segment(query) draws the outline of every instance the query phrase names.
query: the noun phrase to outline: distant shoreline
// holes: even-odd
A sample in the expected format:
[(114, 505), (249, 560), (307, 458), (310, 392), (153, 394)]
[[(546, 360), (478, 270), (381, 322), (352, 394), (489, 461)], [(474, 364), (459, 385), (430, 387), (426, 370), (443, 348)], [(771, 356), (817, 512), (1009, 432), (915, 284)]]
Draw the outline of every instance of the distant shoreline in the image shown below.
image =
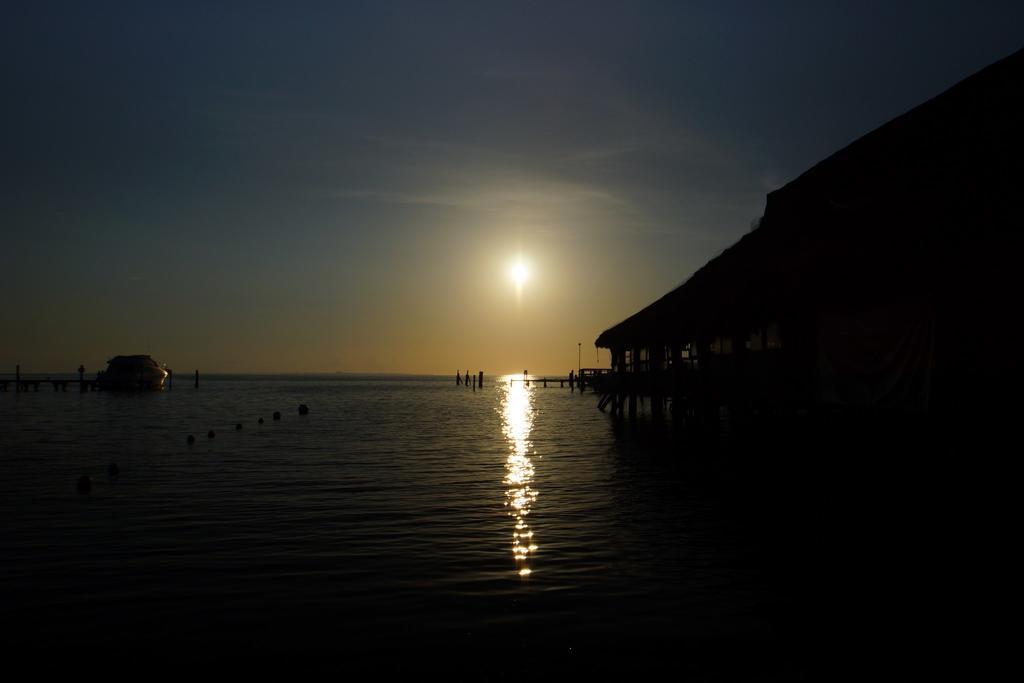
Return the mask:
[[(454, 380), (455, 372), (443, 374), (368, 372), (214, 372), (204, 372), (200, 370), (200, 377), (210, 379), (279, 379), (304, 378), (321, 380), (328, 379), (373, 379), (406, 380), (431, 379)], [(20, 373), (21, 378), (30, 380), (43, 379), (79, 379), (76, 371), (47, 372), (24, 372)], [(541, 372), (528, 374), (532, 377), (559, 377), (568, 373)], [(483, 377), (488, 378), (522, 375), (515, 372), (490, 374), (485, 371)], [(0, 372), (0, 379), (14, 380), (15, 372)], [(194, 370), (175, 372), (176, 377), (192, 377)], [(96, 371), (84, 373), (87, 378), (95, 377)]]

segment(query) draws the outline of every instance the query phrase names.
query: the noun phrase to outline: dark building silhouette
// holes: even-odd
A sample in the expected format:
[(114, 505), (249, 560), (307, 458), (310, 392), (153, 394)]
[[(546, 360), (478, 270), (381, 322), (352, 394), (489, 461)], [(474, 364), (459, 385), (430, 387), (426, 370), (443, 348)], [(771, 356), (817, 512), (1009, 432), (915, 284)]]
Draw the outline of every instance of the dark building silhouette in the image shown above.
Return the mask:
[(1022, 50), (996, 63), (850, 144), (770, 195), (758, 226), (672, 291), (597, 337), (596, 346), (611, 349), (613, 370), (599, 385), (615, 409), (629, 396), (673, 397), (673, 408), (716, 410), (719, 405), (792, 409), (842, 405), (911, 412), (934, 412), (1011, 401), (1019, 389), (1024, 361), (1013, 345), (1023, 337), (1020, 310), (1024, 201), (1024, 54)]

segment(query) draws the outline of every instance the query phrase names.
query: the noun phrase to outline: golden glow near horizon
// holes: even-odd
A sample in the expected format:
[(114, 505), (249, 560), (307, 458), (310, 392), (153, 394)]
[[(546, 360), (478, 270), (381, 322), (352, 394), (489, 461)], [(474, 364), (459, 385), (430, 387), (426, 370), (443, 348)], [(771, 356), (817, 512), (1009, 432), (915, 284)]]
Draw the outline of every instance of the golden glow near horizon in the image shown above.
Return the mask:
[(528, 561), (538, 548), (533, 539), (534, 534), (526, 520), (538, 495), (537, 491), (531, 487), (534, 476), (534, 468), (530, 453), (532, 443), (530, 439), (534, 416), (532, 389), (517, 377), (507, 376), (500, 381), (500, 391), (504, 392), (501, 399), (501, 412), (503, 432), (508, 443), (509, 453), (505, 463), (506, 506), (509, 514), (515, 521), (512, 536), (512, 550), (517, 572), (521, 577), (529, 576), (532, 571)]

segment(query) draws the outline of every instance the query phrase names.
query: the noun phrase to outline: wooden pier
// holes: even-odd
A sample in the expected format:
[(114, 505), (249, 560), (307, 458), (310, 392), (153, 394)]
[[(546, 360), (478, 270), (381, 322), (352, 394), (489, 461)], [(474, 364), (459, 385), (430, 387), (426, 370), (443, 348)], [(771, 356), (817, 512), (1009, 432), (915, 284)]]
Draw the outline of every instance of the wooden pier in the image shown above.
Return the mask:
[(13, 391), (18, 392), (39, 391), (40, 385), (52, 385), (54, 391), (68, 391), (68, 385), (78, 385), (81, 392), (93, 391), (99, 388), (96, 380), (80, 379), (57, 379), (45, 378), (43, 379), (0, 379), (0, 391), (4, 392), (9, 391), (13, 386)]
[[(78, 378), (28, 377), (22, 377), (20, 365), (16, 365), (14, 378), (0, 378), (0, 393), (11, 391), (17, 393), (33, 391), (38, 393), (40, 386), (51, 385), (55, 392), (67, 392), (69, 386), (77, 386), (80, 393), (112, 388), (102, 386), (98, 378), (85, 379), (85, 366), (81, 364), (77, 370)], [(150, 390), (155, 388), (151, 381), (139, 379), (137, 390)], [(173, 386), (173, 372), (167, 368), (166, 388), (170, 390)], [(195, 370), (195, 387), (198, 388), (198, 370)], [(131, 389), (136, 387), (132, 386), (127, 388)]]
[(510, 378), (510, 383), (520, 382), (528, 386), (531, 384), (538, 384), (544, 388), (548, 388), (549, 382), (553, 387), (556, 383), (560, 388), (564, 388), (567, 384), (571, 390), (577, 387), (582, 391), (587, 387), (593, 385), (594, 378), (609, 372), (608, 369), (600, 368), (581, 368), (579, 376), (572, 373), (568, 376), (560, 377), (535, 377), (525, 376), (521, 378), (516, 377)]

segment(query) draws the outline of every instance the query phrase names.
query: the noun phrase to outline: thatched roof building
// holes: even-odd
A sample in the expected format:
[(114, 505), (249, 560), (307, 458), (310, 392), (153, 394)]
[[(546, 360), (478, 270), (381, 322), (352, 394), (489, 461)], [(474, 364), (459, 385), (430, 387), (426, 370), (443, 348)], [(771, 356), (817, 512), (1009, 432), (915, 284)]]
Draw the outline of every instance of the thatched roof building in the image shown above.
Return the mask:
[(992, 65), (837, 152), (769, 196), (760, 225), (699, 270), (682, 285), (599, 336), (595, 345), (612, 349), (614, 370), (625, 372), (683, 369), (684, 361), (707, 372), (731, 354), (729, 374), (742, 376), (759, 355), (776, 354), (774, 376), (759, 386), (778, 385), (777, 393), (803, 404), (824, 403), (888, 406), (900, 409), (927, 409), (972, 389), (997, 390), (1006, 372), (1022, 368), (1024, 361), (1011, 348), (1022, 332), (1018, 297), (1023, 292), (1019, 249), (1024, 241), (1024, 204), (1024, 54), (1022, 50)]

